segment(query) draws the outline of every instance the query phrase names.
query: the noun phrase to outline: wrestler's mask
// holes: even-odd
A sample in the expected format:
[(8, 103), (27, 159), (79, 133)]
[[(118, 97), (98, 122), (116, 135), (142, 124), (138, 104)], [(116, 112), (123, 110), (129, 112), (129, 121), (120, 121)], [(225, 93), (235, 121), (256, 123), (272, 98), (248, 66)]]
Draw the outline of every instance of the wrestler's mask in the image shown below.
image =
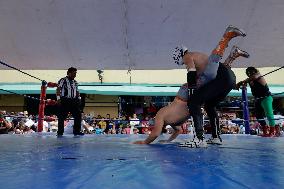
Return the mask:
[(174, 50), (173, 55), (174, 62), (178, 65), (179, 65), (179, 66), (184, 64), (183, 59), (183, 57), (186, 51), (188, 51), (188, 48), (182, 45), (181, 46), (177, 46)]

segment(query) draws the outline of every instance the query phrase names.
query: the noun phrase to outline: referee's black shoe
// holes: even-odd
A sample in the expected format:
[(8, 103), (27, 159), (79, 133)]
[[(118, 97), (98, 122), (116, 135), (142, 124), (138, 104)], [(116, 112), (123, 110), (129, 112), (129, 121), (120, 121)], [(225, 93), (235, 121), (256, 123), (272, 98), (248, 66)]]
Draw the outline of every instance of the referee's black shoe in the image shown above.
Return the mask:
[(85, 134), (82, 132), (77, 132), (79, 133), (74, 133), (74, 136), (83, 136)]
[(58, 137), (62, 137), (63, 135), (63, 133), (58, 133), (58, 131), (56, 136)]

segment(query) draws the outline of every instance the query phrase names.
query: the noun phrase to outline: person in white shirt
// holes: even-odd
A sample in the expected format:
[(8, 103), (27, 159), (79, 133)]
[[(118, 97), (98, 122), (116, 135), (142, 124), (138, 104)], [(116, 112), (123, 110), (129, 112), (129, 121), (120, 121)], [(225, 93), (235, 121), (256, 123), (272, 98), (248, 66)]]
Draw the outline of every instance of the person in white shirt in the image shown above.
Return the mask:
[[(64, 133), (69, 134), (73, 134), (73, 132), (74, 120), (69, 120), (67, 124), (64, 128)], [(89, 130), (88, 125), (83, 119), (81, 122), (81, 130), (85, 130), (87, 134), (91, 134), (92, 132)]]
[(133, 134), (133, 129), (134, 131), (135, 126), (139, 126), (140, 122), (140, 120), (138, 119), (136, 114), (134, 112), (133, 117), (128, 118), (130, 119), (130, 126), (131, 126), (130, 130), (130, 134)]
[[(43, 122), (43, 128), (42, 132), (48, 132), (49, 128), (49, 126), (48, 122), (44, 121)], [(37, 121), (34, 125), (34, 126), (38, 127), (38, 123)]]

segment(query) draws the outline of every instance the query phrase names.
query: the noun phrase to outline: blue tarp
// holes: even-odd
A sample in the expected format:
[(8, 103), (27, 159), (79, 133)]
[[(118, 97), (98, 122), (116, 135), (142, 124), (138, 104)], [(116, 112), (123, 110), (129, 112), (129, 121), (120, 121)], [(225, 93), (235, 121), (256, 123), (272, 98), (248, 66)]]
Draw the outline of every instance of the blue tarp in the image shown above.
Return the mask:
[[(222, 135), (225, 144), (219, 146), (210, 146), (204, 149), (179, 148), (177, 143), (166, 144), (136, 145), (132, 144), (133, 141), (145, 139), (146, 135), (91, 135), (80, 137), (75, 137), (68, 135), (58, 139), (54, 134), (35, 134), (33, 135), (0, 135), (0, 168), (1, 188), (44, 189), (71, 188), (126, 189), (130, 188), (141, 189), (175, 188), (179, 189), (198, 188), (222, 189), (245, 188), (284, 188), (284, 150), (283, 145), (284, 137), (274, 138), (265, 138), (249, 135)], [(176, 142), (181, 142), (190, 135), (180, 135)], [(160, 139), (164, 139), (169, 136), (161, 136)]]

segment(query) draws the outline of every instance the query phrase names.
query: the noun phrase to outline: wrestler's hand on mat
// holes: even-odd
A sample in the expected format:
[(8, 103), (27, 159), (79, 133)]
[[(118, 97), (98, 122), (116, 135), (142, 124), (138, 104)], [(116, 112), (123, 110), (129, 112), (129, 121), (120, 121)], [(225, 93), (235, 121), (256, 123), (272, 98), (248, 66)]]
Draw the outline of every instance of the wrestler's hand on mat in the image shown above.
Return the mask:
[(134, 144), (146, 144), (145, 141), (136, 141), (134, 142), (132, 143)]

